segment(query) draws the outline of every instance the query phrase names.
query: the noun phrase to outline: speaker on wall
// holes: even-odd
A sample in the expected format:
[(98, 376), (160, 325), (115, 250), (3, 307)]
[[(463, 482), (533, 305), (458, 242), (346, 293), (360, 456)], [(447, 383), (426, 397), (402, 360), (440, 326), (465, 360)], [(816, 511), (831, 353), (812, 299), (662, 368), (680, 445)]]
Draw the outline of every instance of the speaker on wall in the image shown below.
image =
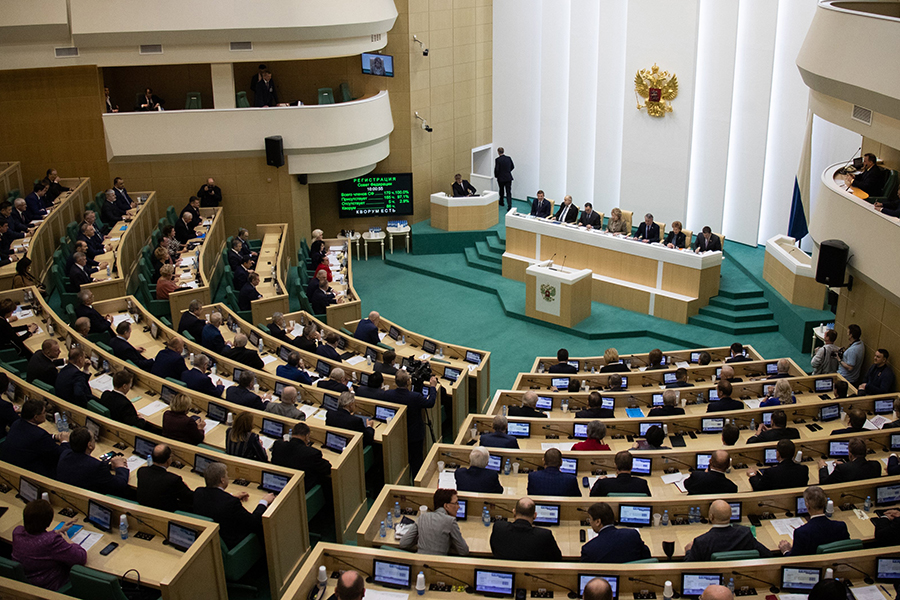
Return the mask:
[(265, 142), (267, 165), (276, 167), (280, 167), (284, 165), (283, 145), (283, 140), (282, 136), (271, 136), (265, 138)]
[(818, 260), (816, 270), (816, 281), (831, 287), (840, 287), (844, 286), (845, 272), (849, 254), (849, 246), (841, 240), (824, 240), (819, 247)]

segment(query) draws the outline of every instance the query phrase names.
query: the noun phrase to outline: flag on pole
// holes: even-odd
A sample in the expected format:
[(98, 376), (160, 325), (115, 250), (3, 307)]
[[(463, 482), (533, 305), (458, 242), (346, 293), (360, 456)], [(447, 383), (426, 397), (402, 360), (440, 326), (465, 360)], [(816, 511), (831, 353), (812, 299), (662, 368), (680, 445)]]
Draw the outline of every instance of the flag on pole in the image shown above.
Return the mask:
[(810, 182), (811, 160), (811, 141), (813, 121), (813, 112), (808, 110), (806, 130), (797, 173), (795, 179), (789, 224), (788, 235), (799, 241), (808, 234), (808, 217), (810, 213)]

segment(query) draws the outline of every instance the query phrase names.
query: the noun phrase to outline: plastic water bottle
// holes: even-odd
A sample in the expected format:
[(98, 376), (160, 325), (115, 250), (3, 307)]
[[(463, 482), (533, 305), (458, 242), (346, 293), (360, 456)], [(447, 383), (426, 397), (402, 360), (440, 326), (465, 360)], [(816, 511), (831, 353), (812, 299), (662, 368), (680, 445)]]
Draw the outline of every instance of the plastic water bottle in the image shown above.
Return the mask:
[(401, 337), (401, 344), (405, 345), (406, 343), (406, 337), (404, 333)]
[(380, 526), (379, 534), (381, 538), (385, 538), (386, 536), (386, 525), (384, 521), (381, 521)]
[(508, 414), (508, 405), (503, 405), (502, 408), (502, 414), (505, 418)]
[(148, 454), (146, 460), (146, 462), (147, 466), (151, 466), (153, 465), (152, 456), (151, 454)]
[(106, 272), (107, 270), (107, 277), (110, 277), (111, 275), (111, 265), (108, 264), (107, 267)]
[(54, 416), (54, 421), (56, 425), (58, 432), (64, 432), (63, 427), (62, 420), (61, 416), (59, 412), (56, 412)]
[(66, 413), (62, 411), (61, 415), (62, 429), (62, 431), (66, 432), (70, 431), (70, 429)]
[(755, 418), (751, 418), (750, 426), (750, 430), (755, 431), (756, 429), (756, 427)]
[(733, 595), (735, 588), (734, 578), (733, 577), (729, 579), (729, 581), (728, 586), (727, 586), (732, 593)]
[(696, 404), (700, 404), (704, 403), (705, 397), (703, 393), (704, 392), (699, 392), (696, 397)]
[(665, 510), (661, 520), (661, 525), (664, 526), (668, 526), (669, 524), (669, 515), (668, 510)]
[(389, 529), (393, 529), (393, 516), (391, 511), (389, 510), (387, 513), (385, 521), (385, 526)]
[(482, 513), (482, 522), (485, 527), (490, 527), (491, 523), (491, 519), (489, 510), (487, 506), (484, 506)]
[(541, 361), (538, 366), (538, 373), (539, 373), (543, 374), (545, 371), (545, 367), (543, 363)]
[(393, 513), (394, 518), (399, 520), (401, 515), (401, 511), (400, 507), (399, 502), (395, 502)]
[(53, 322), (48, 320), (48, 326), (47, 324), (48, 332), (49, 336), (53, 337), (54, 335), (54, 327)]
[(504, 475), (509, 475), (511, 471), (511, 463), (509, 459), (507, 458), (504, 465)]
[(833, 501), (829, 498), (828, 498), (825, 510), (825, 515), (829, 518), (833, 517), (834, 511), (834, 505)]
[(367, 366), (372, 366), (372, 360), (371, 355), (367, 354), (366, 357), (366, 362)]
[(872, 504), (871, 497), (867, 495), (865, 502), (864, 508), (865, 512), (870, 512), (872, 508)]
[(120, 515), (119, 528), (120, 536), (122, 540), (128, 539), (128, 525), (127, 516), (124, 514)]
[(210, 372), (214, 377), (217, 373), (217, 368), (216, 364), (213, 364), (210, 368)]
[(263, 338), (260, 338), (258, 344), (258, 349), (260, 353), (263, 353), (264, 351), (264, 343), (262, 339)]
[(192, 366), (194, 364), (194, 360), (195, 356), (193, 352), (190, 352), (189, 355), (189, 361), (190, 361), (188, 366)]
[(420, 571), (417, 577), (416, 588), (418, 595), (424, 595), (426, 590), (426, 586), (424, 572)]

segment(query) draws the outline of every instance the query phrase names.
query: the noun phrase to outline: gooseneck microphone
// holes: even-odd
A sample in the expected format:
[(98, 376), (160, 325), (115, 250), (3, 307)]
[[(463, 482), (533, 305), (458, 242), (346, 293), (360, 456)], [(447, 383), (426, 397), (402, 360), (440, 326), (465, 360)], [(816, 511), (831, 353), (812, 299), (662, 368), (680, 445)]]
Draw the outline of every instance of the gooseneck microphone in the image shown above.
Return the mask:
[(864, 575), (864, 582), (868, 585), (873, 585), (875, 582), (873, 578), (866, 572), (859, 569), (851, 564), (847, 563), (836, 562), (831, 566), (836, 567), (841, 566), (845, 566)]
[(778, 594), (781, 589), (770, 582), (736, 571), (732, 571), (732, 575), (737, 575), (752, 580), (770, 585), (769, 591), (774, 594)]
[(356, 566), (332, 554), (325, 552), (323, 555), (352, 569), (361, 573), (366, 576), (366, 582), (371, 583), (373, 578), (372, 579), (372, 575)]
[(786, 509), (783, 507), (775, 504), (764, 502), (759, 502), (758, 505), (760, 507), (765, 507), (774, 508), (785, 511), (785, 515), (788, 517), (792, 517), (793, 513), (790, 509)]
[(557, 586), (569, 591), (568, 597), (571, 599), (575, 599), (578, 598), (578, 593), (573, 589), (563, 585), (558, 582), (552, 581), (546, 578), (540, 577), (528, 572), (524, 572), (523, 574), (528, 577), (556, 586)]

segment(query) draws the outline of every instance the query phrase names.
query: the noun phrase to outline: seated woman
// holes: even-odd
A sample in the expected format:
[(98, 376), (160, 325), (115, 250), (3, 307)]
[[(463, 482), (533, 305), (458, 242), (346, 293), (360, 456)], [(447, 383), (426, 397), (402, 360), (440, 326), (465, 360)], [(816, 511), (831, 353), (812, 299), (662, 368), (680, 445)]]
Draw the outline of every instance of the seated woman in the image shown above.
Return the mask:
[(160, 270), (160, 276), (156, 284), (155, 292), (157, 300), (168, 300), (171, 293), (179, 290), (190, 289), (185, 287), (179, 287), (174, 278), (174, 267), (170, 264), (164, 264)]
[(622, 213), (620, 208), (616, 207), (612, 209), (607, 225), (607, 231), (610, 233), (618, 233), (630, 235), (627, 224), (622, 217)]
[(587, 424), (587, 440), (573, 444), (572, 450), (579, 451), (599, 451), (610, 450), (609, 446), (603, 442), (607, 429), (606, 425), (598, 420), (594, 420)]
[(253, 431), (253, 414), (248, 412), (242, 412), (235, 418), (232, 426), (226, 430), (226, 454), (263, 462), (268, 462), (267, 453), (261, 442), (258, 434)]
[(20, 355), (30, 359), (32, 352), (25, 346), (24, 341), (37, 331), (39, 325), (35, 324), (15, 326), (11, 324), (18, 319), (12, 315), (16, 308), (16, 302), (9, 298), (4, 298), (0, 303), (0, 347), (14, 347)]
[(321, 257), (325, 254), (325, 243), (323, 239), (323, 231), (320, 229), (314, 229), (311, 234), (312, 240), (309, 247), (310, 257), (313, 261), (315, 265)]
[(785, 379), (778, 379), (775, 385), (773, 394), (760, 403), (760, 407), (765, 407), (776, 406), (784, 404), (792, 404), (796, 403), (796, 399), (793, 394), (791, 384)]
[(31, 274), (30, 269), (32, 262), (28, 257), (22, 257), (16, 264), (16, 274), (13, 279), (12, 285), (13, 289), (17, 289), (32, 286), (38, 287), (41, 294), (46, 296), (46, 287), (37, 279)]
[(420, 515), (417, 522), (410, 525), (400, 541), (400, 549), (408, 550), (417, 547), (417, 552), (421, 554), (442, 555), (449, 555), (452, 549), (454, 555), (463, 556), (469, 555), (469, 548), (462, 536), (456, 517), (459, 507), (458, 495), (455, 489), (438, 488), (435, 492), (433, 498), (433, 510)]
[(205, 428), (203, 420), (195, 416), (188, 416), (187, 413), (192, 405), (190, 398), (184, 394), (179, 394), (170, 402), (169, 409), (163, 415), (163, 435), (178, 441), (196, 445), (204, 441), (205, 435)]
[(162, 246), (158, 246), (155, 250), (151, 259), (151, 264), (153, 271), (151, 278), (151, 283), (155, 284), (159, 278), (160, 274), (160, 270), (163, 265), (168, 264), (174, 266), (174, 263), (167, 249)]
[(68, 541), (66, 533), (76, 520), (69, 521), (57, 531), (46, 531), (54, 519), (54, 509), (48, 501), (40, 499), (29, 502), (23, 510), (23, 525), (18, 526), (13, 530), (12, 541), (12, 559), (20, 563), (24, 569), (28, 583), (47, 589), (56, 591), (68, 581), (70, 568), (74, 565), (86, 565), (87, 553), (80, 545)]
[(682, 231), (682, 223), (679, 221), (673, 221), (672, 225), (672, 229), (667, 235), (664, 241), (665, 245), (670, 248), (678, 248), (682, 249), (686, 247), (686, 242), (685, 235)]

